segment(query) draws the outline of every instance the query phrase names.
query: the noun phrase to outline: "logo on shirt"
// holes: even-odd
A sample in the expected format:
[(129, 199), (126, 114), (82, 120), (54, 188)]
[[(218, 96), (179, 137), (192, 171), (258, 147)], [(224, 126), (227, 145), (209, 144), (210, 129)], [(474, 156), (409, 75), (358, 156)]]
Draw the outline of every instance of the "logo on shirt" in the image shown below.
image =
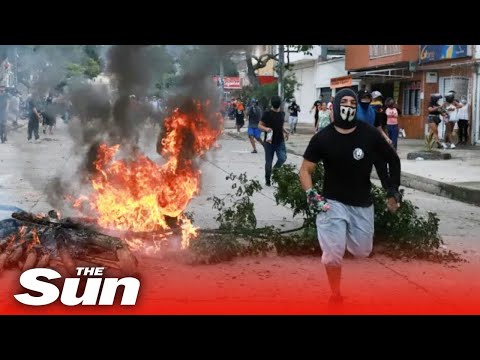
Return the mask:
[(362, 149), (358, 148), (356, 148), (353, 152), (353, 156), (355, 160), (360, 160), (364, 157), (364, 153)]

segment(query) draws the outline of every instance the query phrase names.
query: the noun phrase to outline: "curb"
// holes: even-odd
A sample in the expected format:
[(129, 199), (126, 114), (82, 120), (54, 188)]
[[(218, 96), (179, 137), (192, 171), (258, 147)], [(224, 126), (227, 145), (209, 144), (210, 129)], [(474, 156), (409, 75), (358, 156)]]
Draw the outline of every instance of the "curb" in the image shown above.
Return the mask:
[[(401, 177), (401, 186), (412, 188), (418, 190), (435, 195), (470, 204), (477, 206), (480, 206), (480, 190), (468, 188), (448, 183), (441, 182), (409, 173), (402, 172)], [(376, 172), (372, 172), (372, 178), (379, 180)]]

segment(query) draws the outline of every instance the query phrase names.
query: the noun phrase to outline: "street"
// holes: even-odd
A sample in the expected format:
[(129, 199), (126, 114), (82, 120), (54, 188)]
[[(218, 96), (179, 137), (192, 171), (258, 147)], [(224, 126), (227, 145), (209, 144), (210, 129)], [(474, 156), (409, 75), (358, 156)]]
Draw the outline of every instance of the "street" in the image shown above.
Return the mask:
[[(144, 277), (141, 301), (135, 309), (129, 309), (127, 313), (243, 313), (327, 313), (328, 281), (318, 257), (279, 257), (272, 254), (265, 257), (246, 257), (215, 265), (189, 265), (179, 259), (165, 259), (139, 254), (141, 271), (149, 275)], [(405, 198), (413, 202), (423, 214), (429, 211), (436, 212), (440, 219), (440, 231), (445, 243), (445, 248), (459, 253), (467, 262), (451, 264), (439, 264), (416, 260), (398, 262), (379, 254), (364, 260), (346, 259), (343, 278), (346, 297), (345, 313), (480, 313), (480, 281), (477, 274), (480, 269), (480, 207), (406, 188)], [(45, 188), (56, 175), (72, 173), (81, 156), (72, 152), (72, 142), (69, 138), (65, 124), (59, 119), (55, 135), (42, 135), (40, 143), (27, 143), (25, 127), (10, 133), (8, 143), (0, 145), (0, 203), (15, 206), (31, 212), (48, 212), (53, 207), (48, 203)], [(264, 153), (260, 145), (257, 154), (251, 154), (251, 143), (234, 135), (234, 130), (226, 129), (219, 142), (220, 147), (209, 152), (201, 166), (202, 174), (202, 185), (200, 194), (192, 200), (186, 211), (194, 214), (194, 224), (202, 228), (216, 228), (215, 213), (208, 197), (230, 193), (230, 183), (224, 180), (227, 174), (246, 172), (249, 178), (256, 178), (264, 186)], [(301, 219), (293, 219), (291, 210), (275, 204), (273, 189), (265, 187), (254, 197), (258, 226), (273, 225), (293, 228), (301, 224)], [(15, 270), (0, 275), (0, 287), (11, 290), (0, 293), (0, 312), (13, 301), (11, 295), (17, 288)], [(150, 145), (148, 155), (156, 160), (154, 135), (144, 138)], [(302, 157), (289, 153), (287, 163), (300, 164)], [(34, 311), (18, 305), (13, 312)], [(296, 142), (294, 135), (287, 143), (287, 149)], [(67, 216), (71, 214), (67, 211), (61, 214)]]

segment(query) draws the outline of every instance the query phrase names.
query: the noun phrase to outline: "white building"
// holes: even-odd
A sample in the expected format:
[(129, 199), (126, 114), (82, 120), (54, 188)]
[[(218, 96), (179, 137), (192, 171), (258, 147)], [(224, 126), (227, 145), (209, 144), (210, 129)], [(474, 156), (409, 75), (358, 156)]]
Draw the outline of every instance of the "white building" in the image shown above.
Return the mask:
[[(331, 96), (335, 94), (335, 87), (332, 88), (331, 79), (348, 75), (345, 69), (345, 56), (340, 54), (336, 55), (331, 55), (326, 51), (329, 46), (325, 45), (315, 45), (312, 51), (312, 55), (305, 55), (301, 53), (294, 53), (290, 54), (290, 63), (294, 65), (292, 71), (294, 73), (299, 84), (301, 84), (300, 88), (295, 90), (294, 96), (298, 105), (300, 106), (301, 110), (299, 114), (299, 122), (306, 123), (314, 123), (313, 113), (309, 112), (316, 100), (322, 95), (324, 100), (328, 102)], [(358, 86), (360, 80), (354, 81), (351, 86)]]
[[(480, 68), (477, 64), (473, 76), (473, 94), (471, 107), (472, 121), (472, 125), (469, 131), (471, 135), (471, 142), (476, 145), (480, 145), (480, 116), (479, 112), (480, 108)], [(477, 63), (480, 62), (480, 45), (473, 45), (474, 51), (474, 58)]]

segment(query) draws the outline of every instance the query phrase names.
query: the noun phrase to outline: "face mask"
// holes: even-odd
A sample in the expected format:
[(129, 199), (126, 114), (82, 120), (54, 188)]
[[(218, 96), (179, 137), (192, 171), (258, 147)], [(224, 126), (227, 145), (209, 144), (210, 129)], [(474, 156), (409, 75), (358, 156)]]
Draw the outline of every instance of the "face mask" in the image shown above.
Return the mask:
[(340, 115), (342, 119), (342, 120), (350, 122), (355, 118), (356, 108), (354, 108), (347, 106), (340, 106)]
[(334, 119), (333, 124), (337, 127), (344, 129), (350, 129), (356, 126), (357, 124), (356, 114), (357, 110), (356, 106), (347, 106), (341, 104), (341, 100), (346, 96), (350, 96), (356, 99), (356, 94), (353, 90), (349, 89), (344, 89), (339, 91), (335, 97), (333, 107)]

